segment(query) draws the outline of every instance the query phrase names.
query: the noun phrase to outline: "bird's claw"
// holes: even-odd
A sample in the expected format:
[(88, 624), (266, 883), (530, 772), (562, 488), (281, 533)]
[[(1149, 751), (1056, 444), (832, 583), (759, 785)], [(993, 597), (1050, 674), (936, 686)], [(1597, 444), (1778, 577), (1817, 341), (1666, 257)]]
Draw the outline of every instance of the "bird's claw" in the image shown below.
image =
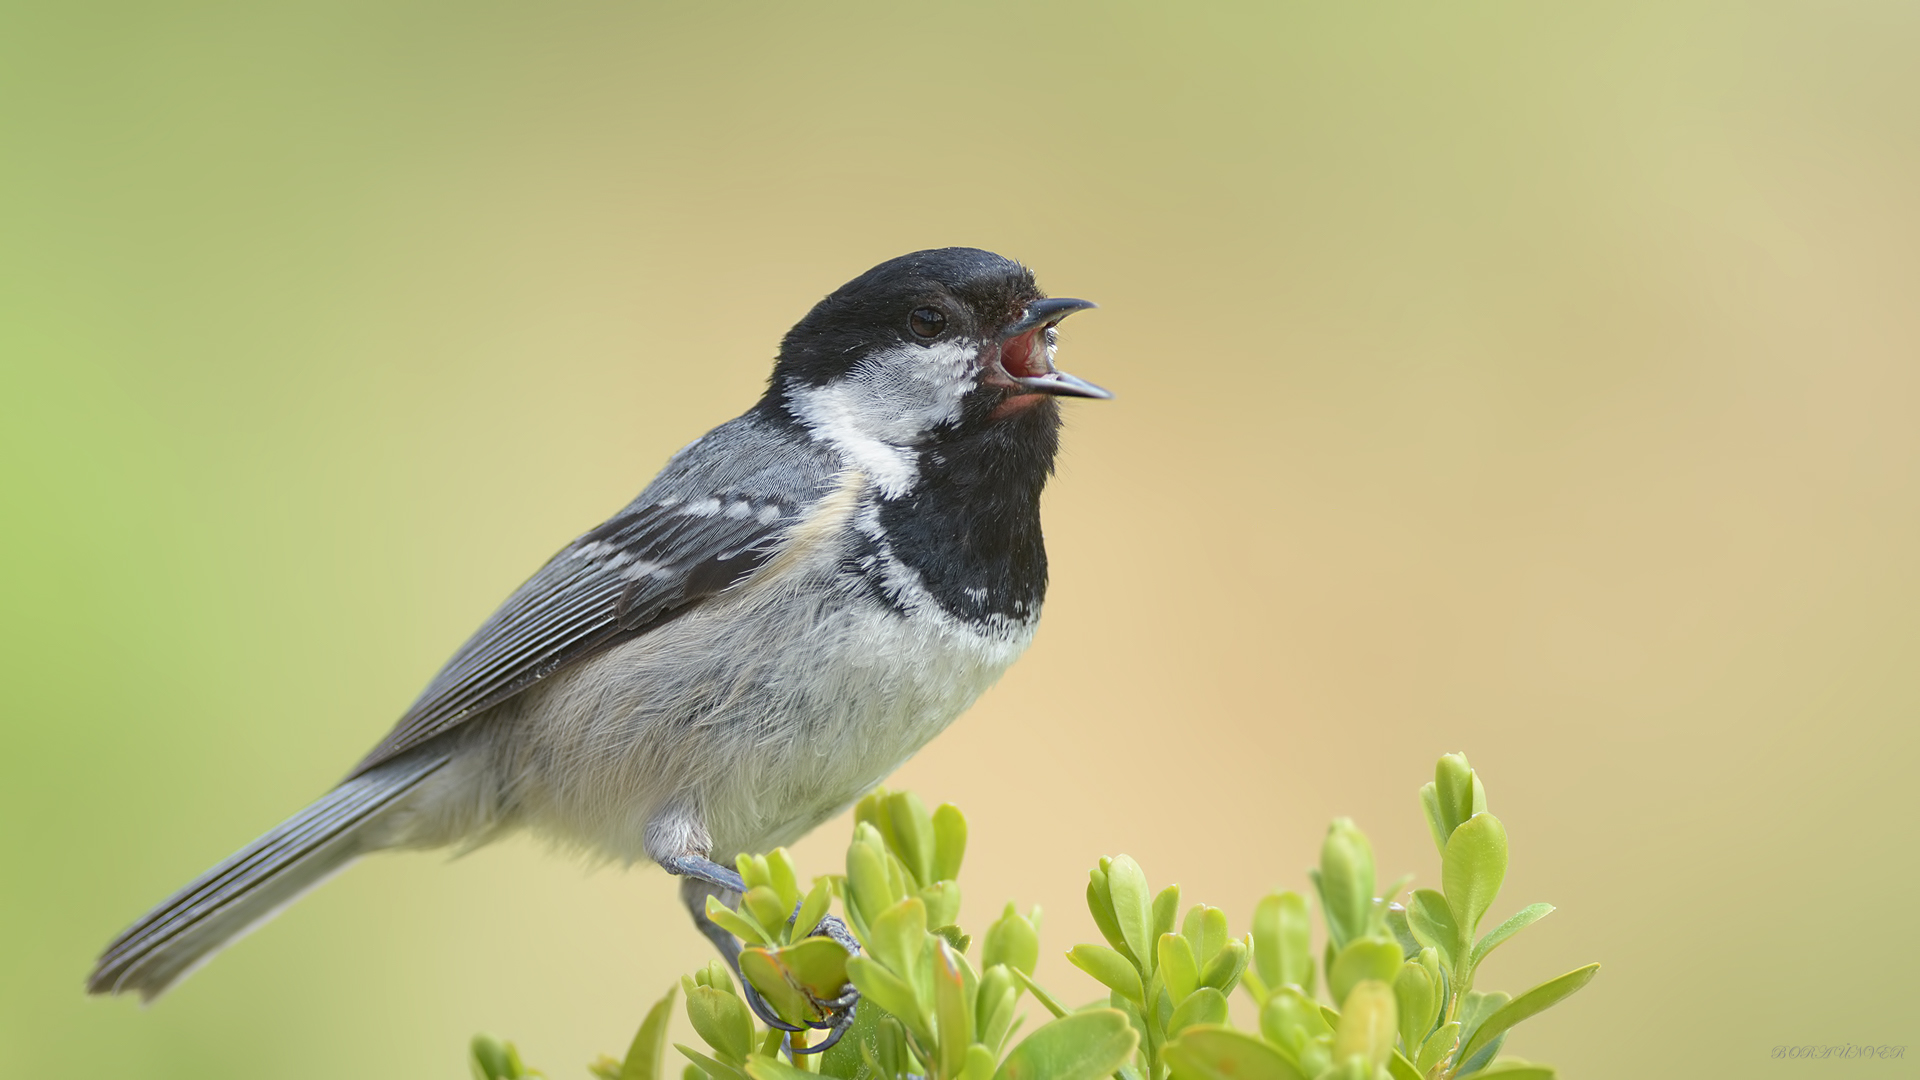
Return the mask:
[[(843, 994), (831, 999), (811, 998), (813, 1004), (822, 1016), (822, 1020), (806, 1022), (809, 1028), (831, 1032), (822, 1042), (802, 1047), (793, 1046), (790, 1034), (786, 1041), (786, 1047), (791, 1054), (812, 1054), (824, 1052), (836, 1044), (853, 1025), (860, 996), (858, 991), (848, 983)], [(809, 932), (808, 937), (826, 937), (838, 944), (851, 956), (861, 955), (861, 948), (842, 919), (828, 914)]]
[[(715, 945), (742, 986), (742, 996), (752, 1013), (771, 1029), (784, 1032), (786, 1049), (793, 1055), (820, 1053), (834, 1046), (852, 1025), (860, 995), (849, 983), (837, 997), (823, 999), (805, 991), (819, 1019), (796, 1025), (785, 1020), (745, 977), (739, 962), (743, 943), (705, 914), (705, 902), (709, 897), (729, 893), (738, 898), (747, 888), (738, 873), (697, 854), (658, 860), (663, 868), (683, 878), (682, 896), (697, 926)], [(850, 956), (861, 954), (860, 945), (842, 920), (827, 914), (809, 932), (806, 937), (826, 937), (840, 946)], [(809, 1029), (831, 1033), (818, 1044), (795, 1047), (791, 1036)], [(803, 905), (797, 905), (786, 924), (791, 928)]]
[(836, 942), (852, 956), (860, 955), (862, 951), (858, 943), (844, 922), (836, 916), (830, 914), (823, 917), (808, 934), (809, 937), (826, 937)]
[(781, 1031), (789, 1035), (805, 1030), (803, 1026), (794, 1025), (784, 1021), (771, 1006), (743, 975), (736, 971), (739, 976), (745, 1002), (753, 1013), (770, 1028)]

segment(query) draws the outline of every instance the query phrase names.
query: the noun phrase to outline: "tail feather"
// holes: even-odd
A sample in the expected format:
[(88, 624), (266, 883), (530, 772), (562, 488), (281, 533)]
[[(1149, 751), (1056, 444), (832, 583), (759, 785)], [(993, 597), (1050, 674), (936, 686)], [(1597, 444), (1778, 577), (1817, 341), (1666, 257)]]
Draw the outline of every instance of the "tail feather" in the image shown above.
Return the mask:
[(216, 954), (369, 850), (367, 826), (446, 762), (446, 758), (400, 759), (346, 782), (204, 874), (120, 934), (102, 953), (86, 986), (91, 994), (137, 993), (150, 1002)]

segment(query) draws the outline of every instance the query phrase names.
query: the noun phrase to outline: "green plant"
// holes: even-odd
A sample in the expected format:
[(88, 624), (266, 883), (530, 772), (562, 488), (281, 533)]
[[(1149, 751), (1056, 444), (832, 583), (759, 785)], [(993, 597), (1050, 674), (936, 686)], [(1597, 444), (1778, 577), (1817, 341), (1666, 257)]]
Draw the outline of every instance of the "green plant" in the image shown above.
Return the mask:
[[(1040, 913), (1020, 914), (1011, 903), (985, 930), (976, 961), (967, 958), (973, 941), (956, 923), (967, 823), (952, 805), (929, 813), (913, 794), (877, 791), (860, 802), (844, 875), (816, 878), (805, 892), (785, 851), (738, 860), (749, 889), (735, 911), (710, 903), (709, 914), (745, 942), (739, 971), (784, 1019), (793, 1023), (824, 1018), (849, 981), (861, 996), (855, 1023), (838, 1045), (816, 1056), (791, 1054), (782, 1034), (759, 1026), (719, 960), (681, 981), (687, 1016), (706, 1049), (680, 1046), (686, 1080), (795, 1080), (802, 1077), (975, 1080), (1446, 1080), (1458, 1077), (1546, 1080), (1552, 1068), (1497, 1056), (1512, 1028), (1582, 988), (1599, 967), (1589, 964), (1515, 996), (1475, 990), (1475, 976), (1488, 953), (1554, 909), (1533, 903), (1476, 938), (1504, 879), (1509, 856), (1504, 825), (1486, 810), (1486, 788), (1458, 754), (1442, 757), (1420, 798), (1441, 857), (1441, 890), (1415, 889), (1404, 905), (1395, 902), (1411, 879), (1404, 877), (1377, 895), (1372, 847), (1352, 821), (1333, 822), (1311, 877), (1327, 936), (1315, 970), (1308, 896), (1280, 890), (1255, 904), (1250, 933), (1235, 939), (1223, 911), (1200, 903), (1182, 911), (1178, 885), (1152, 891), (1141, 868), (1126, 855), (1101, 859), (1089, 877), (1087, 905), (1106, 943), (1076, 945), (1066, 957), (1108, 991), (1106, 998), (1072, 1009), (1034, 981)], [(603, 1059), (590, 1068), (601, 1080), (653, 1080), (663, 1076), (671, 991), (647, 1015), (623, 1060)], [(471, 1048), (476, 1080), (532, 1077), (512, 1046), (481, 1036)], [(851, 957), (829, 939), (801, 937), (836, 900), (863, 952)], [(1229, 1018), (1229, 997), (1239, 986), (1257, 1007), (1257, 1030), (1240, 1030)], [(1050, 1018), (1021, 1039), (1020, 1000), (1030, 993)], [(1330, 1005), (1315, 992), (1321, 975)]]

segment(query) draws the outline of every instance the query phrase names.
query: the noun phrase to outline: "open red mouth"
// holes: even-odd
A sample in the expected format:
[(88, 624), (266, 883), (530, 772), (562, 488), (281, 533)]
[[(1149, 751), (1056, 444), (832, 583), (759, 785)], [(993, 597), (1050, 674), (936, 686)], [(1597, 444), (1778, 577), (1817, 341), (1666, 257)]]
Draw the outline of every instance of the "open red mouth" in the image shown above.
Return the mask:
[(1038, 403), (1054, 393), (1048, 385), (1055, 373), (1049, 360), (1047, 347), (1042, 339), (1049, 331), (1049, 327), (1041, 326), (1005, 339), (999, 347), (999, 364), (990, 366), (987, 376), (989, 381), (1006, 387), (1012, 393), (994, 409), (992, 416), (996, 420), (1003, 419)]
[(1051, 361), (1052, 328), (1073, 312), (1094, 307), (1091, 302), (1076, 299), (1058, 298), (1033, 300), (1020, 317), (1004, 329), (993, 360), (987, 363), (982, 381), (1016, 392), (1002, 407), (1002, 412), (1018, 403), (1029, 404), (1039, 396), (1072, 396), (1094, 398), (1112, 398), (1111, 393), (1091, 383), (1055, 369)]
[(1015, 379), (1040, 378), (1053, 374), (1052, 366), (1047, 356), (1047, 349), (1040, 339), (1047, 331), (1047, 327), (1039, 327), (1009, 338), (1002, 343), (1000, 349), (1000, 366), (1005, 373)]

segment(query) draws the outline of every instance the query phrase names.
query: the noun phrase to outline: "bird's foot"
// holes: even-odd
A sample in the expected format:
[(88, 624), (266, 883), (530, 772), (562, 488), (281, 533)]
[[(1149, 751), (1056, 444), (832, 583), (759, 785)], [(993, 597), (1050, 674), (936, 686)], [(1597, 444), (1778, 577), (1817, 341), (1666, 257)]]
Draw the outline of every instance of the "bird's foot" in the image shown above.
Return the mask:
[[(789, 1055), (809, 1055), (823, 1052), (836, 1045), (853, 1024), (860, 995), (850, 984), (844, 984), (840, 995), (824, 999), (805, 987), (798, 987), (818, 1017), (797, 1026), (783, 1018), (742, 973), (736, 959), (734, 966), (744, 991), (743, 998), (757, 1017), (770, 1028), (786, 1033), (783, 1044)], [(806, 937), (823, 937), (833, 941), (851, 956), (861, 953), (859, 945), (842, 920), (830, 915), (821, 920)], [(828, 1033), (818, 1042), (807, 1044), (796, 1042), (794, 1036), (809, 1029)]]
[[(828, 1032), (827, 1037), (817, 1043), (806, 1046), (795, 1046), (790, 1033), (785, 1043), (789, 1053), (794, 1055), (821, 1053), (836, 1045), (854, 1023), (860, 995), (850, 982), (843, 987), (844, 992), (835, 998), (823, 999), (807, 995), (822, 1019), (807, 1022), (807, 1027)], [(862, 949), (843, 921), (836, 916), (826, 915), (816, 924), (807, 936), (828, 938), (843, 948), (850, 957), (860, 955)]]
[[(747, 887), (738, 872), (701, 856), (688, 854), (659, 860), (664, 870), (683, 878), (682, 896), (699, 929), (714, 943), (741, 984), (743, 999), (755, 1015), (770, 1028), (787, 1034), (786, 1047), (791, 1055), (820, 1053), (834, 1046), (852, 1025), (859, 994), (850, 984), (843, 984), (838, 996), (822, 998), (811, 989), (797, 986), (818, 1018), (797, 1025), (785, 1019), (745, 976), (740, 966), (741, 941), (705, 915), (706, 897), (715, 895), (725, 904), (729, 895), (736, 904)], [(811, 930), (806, 937), (825, 937), (838, 945), (850, 956), (860, 954), (860, 946), (842, 920), (827, 914)], [(813, 1028), (830, 1034), (816, 1045), (795, 1046), (791, 1036)], [(787, 923), (790, 927), (800, 913), (798, 905)]]
[(789, 1034), (807, 1030), (784, 1020), (743, 975), (739, 962), (741, 943), (731, 933), (707, 917), (704, 910), (705, 899), (710, 895), (720, 897), (723, 904), (730, 895), (735, 904), (747, 886), (736, 871), (698, 855), (688, 854), (659, 860), (663, 869), (683, 879), (682, 896), (698, 928), (713, 942), (742, 988), (742, 997), (754, 1014), (769, 1027)]

